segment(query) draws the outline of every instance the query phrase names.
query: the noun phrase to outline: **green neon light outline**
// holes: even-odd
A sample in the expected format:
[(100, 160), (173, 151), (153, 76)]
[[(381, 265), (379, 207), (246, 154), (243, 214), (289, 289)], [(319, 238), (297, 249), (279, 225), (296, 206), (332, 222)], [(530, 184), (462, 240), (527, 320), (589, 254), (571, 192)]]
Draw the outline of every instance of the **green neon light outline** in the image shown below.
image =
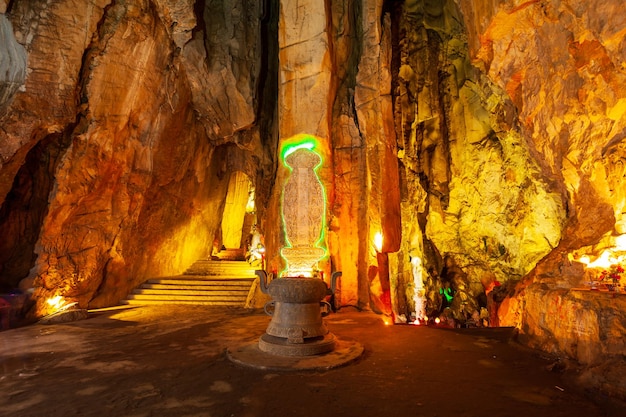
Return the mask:
[[(318, 139), (311, 135), (297, 135), (294, 139), (288, 140), (283, 144), (280, 154), (280, 158), (282, 163), (291, 173), (294, 169), (286, 163), (286, 158), (291, 154), (300, 149), (306, 149), (318, 155), (320, 161), (313, 169), (316, 178), (321, 187), (324, 206), (322, 212), (322, 226), (320, 236), (313, 246), (324, 250), (324, 254), (314, 262), (318, 263), (328, 257), (328, 250), (324, 245), (326, 238), (326, 210), (328, 205), (326, 189), (319, 177), (317, 171), (323, 164), (323, 159), (321, 154), (315, 151), (319, 144)], [(286, 229), (283, 209), (284, 199), (284, 185), (281, 194), (281, 218), (284, 236), (285, 236), (285, 246), (280, 249), (280, 255), (285, 262), (285, 268), (279, 274), (280, 277), (289, 269), (288, 260), (284, 257), (282, 251), (286, 248), (292, 248), (292, 244), (289, 240)]]
[[(312, 140), (306, 140), (303, 142), (284, 147), (281, 157), (284, 164), (288, 166), (284, 160), (291, 154), (300, 149), (306, 149), (312, 151), (316, 147), (316, 143)], [(321, 157), (318, 153), (318, 155), (321, 160)]]

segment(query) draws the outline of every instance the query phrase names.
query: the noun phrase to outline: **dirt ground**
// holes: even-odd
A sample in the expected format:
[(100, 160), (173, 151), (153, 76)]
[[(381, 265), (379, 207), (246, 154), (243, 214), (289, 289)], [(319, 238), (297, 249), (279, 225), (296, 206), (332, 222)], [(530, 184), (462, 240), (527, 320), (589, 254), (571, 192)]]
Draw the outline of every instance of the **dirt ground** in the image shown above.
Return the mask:
[(288, 372), (266, 371), (235, 364), (227, 358), (226, 349), (253, 342), (265, 331), (269, 318), (260, 311), (199, 307), (161, 307), (133, 308), (90, 313), (88, 319), (62, 324), (29, 326), (0, 332), (0, 416), (133, 416), (204, 416), (208, 417), (255, 416), (341, 417), (398, 416), (461, 417), (480, 416), (585, 417), (626, 415), (626, 409), (621, 404), (596, 394), (587, 395), (573, 383), (572, 375), (549, 371), (551, 359), (520, 347), (511, 341), (512, 329), (448, 329), (403, 325), (385, 326), (378, 315), (346, 308), (325, 318), (330, 331), (340, 339), (357, 341), (365, 347), (364, 355), (354, 363), (333, 370)]

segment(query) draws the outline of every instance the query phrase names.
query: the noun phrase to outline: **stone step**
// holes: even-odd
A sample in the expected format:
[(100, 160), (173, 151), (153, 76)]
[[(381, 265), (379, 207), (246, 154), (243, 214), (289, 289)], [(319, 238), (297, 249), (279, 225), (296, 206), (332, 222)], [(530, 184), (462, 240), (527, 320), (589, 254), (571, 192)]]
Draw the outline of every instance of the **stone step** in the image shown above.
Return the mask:
[(205, 259), (200, 259), (196, 261), (191, 265), (199, 264), (197, 265), (211, 264), (232, 265), (247, 265), (247, 262), (239, 260), (225, 260)]
[(176, 304), (197, 305), (216, 306), (242, 307), (242, 302), (238, 300), (239, 301), (200, 301), (196, 300), (192, 301), (178, 300), (155, 300), (133, 299), (122, 300), (121, 304), (126, 305), (163, 305), (167, 304), (171, 305)]
[(185, 288), (181, 287), (167, 288), (147, 288), (143, 286), (141, 288), (133, 290), (132, 295), (165, 295), (174, 297), (186, 295), (213, 296), (229, 296), (246, 297), (250, 288), (230, 288), (226, 290), (220, 289), (216, 289), (213, 287), (193, 287)]
[(255, 276), (254, 270), (246, 271), (248, 270), (239, 270), (213, 269), (209, 270), (197, 269), (189, 270), (185, 271), (183, 275), (188, 275), (211, 276), (218, 276), (241, 277), (239, 278), (247, 277), (249, 278)]
[(194, 263), (183, 275), (160, 277), (149, 279), (133, 291), (122, 304), (189, 304), (235, 306), (244, 307), (248, 294), (256, 277), (254, 268), (246, 262), (229, 260), (222, 261), (210, 260), (200, 260)]
[(244, 261), (245, 259), (245, 251), (242, 249), (227, 249), (220, 251), (215, 257), (225, 261), (229, 260), (234, 261)]
[(245, 301), (247, 294), (240, 296), (214, 295), (204, 295), (200, 294), (190, 295), (168, 294), (130, 294), (127, 298), (127, 300), (131, 300), (172, 301), (211, 301), (238, 302), (240, 306)]
[(250, 267), (250, 263), (243, 261), (230, 261), (208, 260), (204, 260), (202, 261), (198, 261), (191, 265), (191, 267), (211, 267), (215, 266), (226, 267)]
[(173, 284), (161, 283), (145, 283), (135, 290), (181, 290), (204, 291), (228, 290), (229, 291), (248, 291), (252, 283), (248, 282), (221, 284), (211, 284), (205, 285), (204, 283), (192, 284), (179, 283), (177, 282)]
[(194, 262), (192, 265), (206, 265), (217, 264), (233, 266), (238, 265), (248, 265), (248, 264), (245, 260), (219, 259), (214, 258), (210, 258), (208, 259), (200, 259)]
[(251, 277), (227, 277), (221, 276), (213, 278), (207, 279), (206, 276), (177, 276), (173, 277), (155, 278), (147, 280), (145, 284), (183, 285), (190, 285), (233, 286), (245, 285), (250, 286), (255, 278)]
[(228, 261), (208, 261), (200, 263), (196, 262), (189, 267), (189, 269), (210, 269), (214, 268), (221, 269), (254, 269), (249, 263), (237, 261), (238, 262)]
[(209, 263), (196, 263), (189, 267), (184, 273), (184, 275), (214, 275), (247, 276), (247, 277), (254, 276), (255, 267), (253, 267), (246, 262), (235, 262), (231, 264), (230, 261), (206, 261)]

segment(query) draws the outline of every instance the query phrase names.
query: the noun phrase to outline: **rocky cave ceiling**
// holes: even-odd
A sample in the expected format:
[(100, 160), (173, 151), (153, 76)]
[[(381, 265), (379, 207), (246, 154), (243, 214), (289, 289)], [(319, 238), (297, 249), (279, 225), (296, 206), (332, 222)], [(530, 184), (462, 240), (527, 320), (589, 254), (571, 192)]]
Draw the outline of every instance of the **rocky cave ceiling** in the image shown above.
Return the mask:
[[(245, 172), (256, 187), (257, 220), (266, 240), (269, 269), (280, 268), (279, 248), (284, 244), (280, 222), (280, 189), (286, 174), (277, 157), (281, 142), (301, 132), (319, 137), (324, 164), (318, 175), (328, 189), (326, 244), (329, 255), (320, 268), (327, 272), (342, 270), (341, 303), (403, 316), (415, 311), (417, 274), (423, 284), (427, 311), (438, 308), (446, 281), (457, 289), (453, 316), (461, 322), (480, 309), (486, 290), (499, 281), (499, 324), (515, 325), (545, 350), (560, 350), (589, 363), (608, 352), (624, 354), (624, 343), (615, 339), (626, 326), (621, 298), (614, 306), (567, 291), (586, 280), (581, 256), (599, 257), (606, 249), (619, 256), (619, 237), (625, 233), (624, 137), (626, 130), (626, 19), (620, 0), (460, 0), (264, 1), (138, 0), (0, 1), (0, 281), (4, 287), (31, 290), (38, 301), (59, 293), (87, 308), (114, 305), (146, 278), (176, 273), (210, 253), (223, 213), (229, 178), (235, 171)], [(371, 242), (378, 232), (385, 237), (378, 255)], [(590, 332), (575, 331), (582, 321), (595, 329)], [(39, 314), (46, 308), (36, 301)]]

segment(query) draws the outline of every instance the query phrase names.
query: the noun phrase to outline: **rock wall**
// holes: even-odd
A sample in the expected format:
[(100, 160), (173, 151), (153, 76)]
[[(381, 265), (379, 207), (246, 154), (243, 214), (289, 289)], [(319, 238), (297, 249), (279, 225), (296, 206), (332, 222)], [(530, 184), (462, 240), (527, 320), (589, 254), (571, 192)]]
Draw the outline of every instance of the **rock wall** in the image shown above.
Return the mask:
[(626, 351), (619, 337), (626, 325), (623, 296), (574, 290), (600, 271), (586, 270), (577, 260), (584, 255), (596, 260), (606, 250), (610, 250), (618, 263), (624, 253), (618, 242), (625, 231), (623, 226), (624, 188), (622, 183), (624, 159), (624, 69), (624, 29), (626, 22), (617, 2), (565, 0), (548, 2), (524, 2), (504, 1), (460, 2), (468, 29), (473, 65), (478, 68), (511, 99), (517, 113), (517, 121), (530, 153), (544, 176), (561, 196), (566, 214), (559, 243), (523, 280), (500, 307), (500, 323), (517, 326), (527, 343), (544, 350), (572, 357), (585, 364), (593, 371), (584, 377), (592, 384), (610, 393), (626, 396), (626, 388), (621, 377), (623, 357)]
[[(34, 287), (38, 314), (45, 313), (44, 299), (57, 294), (91, 307), (115, 304), (146, 277), (180, 272), (194, 260), (208, 254), (221, 220), (229, 175), (241, 170), (255, 180), (259, 225), (266, 238), (269, 268), (279, 270), (285, 238), (280, 219), (281, 192), (289, 170), (278, 160), (281, 146), (301, 133), (318, 137), (323, 165), (317, 173), (327, 190), (325, 244), (329, 254), (319, 267), (327, 274), (341, 269), (339, 304), (367, 308), (403, 321), (422, 304), (428, 317), (440, 316), (455, 325), (500, 324), (517, 326), (527, 343), (598, 367), (626, 352), (613, 338), (626, 326), (622, 300), (576, 290), (590, 275), (579, 261), (581, 254), (597, 258), (606, 248), (618, 250), (618, 237), (625, 233), (624, 142), (626, 119), (624, 16), (617, 1), (562, 0), (546, 1), (497, 0), (311, 1), (226, 0), (218, 2), (160, 0), (39, 2), (0, 2), (0, 235), (0, 281), (6, 286)], [(455, 295), (448, 303), (441, 293), (449, 287)]]
[(491, 281), (519, 280), (531, 270), (537, 262), (559, 244), (562, 226), (566, 216), (561, 195), (533, 157), (526, 138), (517, 121), (517, 110), (505, 91), (473, 64), (461, 11), (454, 2), (408, 2), (394, 14), (401, 31), (407, 34), (398, 62), (396, 111), (400, 136), (399, 146), (408, 192), (403, 203), (403, 223), (406, 246), (398, 261), (398, 269), (406, 270), (408, 263), (405, 254), (423, 259), (431, 312), (441, 311), (442, 301), (438, 290), (449, 284), (457, 293), (451, 308), (456, 321), (464, 322), (486, 305), (479, 300)]
[(271, 107), (259, 112), (262, 93), (276, 84), (273, 76), (261, 73), (263, 43), (259, 33), (277, 16), (266, 17), (260, 2), (230, 2), (211, 9), (186, 2), (140, 0), (128, 2), (14, 2), (1, 17), (3, 37), (13, 25), (14, 40), (2, 46), (17, 52), (2, 56), (6, 75), (21, 74), (20, 44), (27, 53), (28, 74), (18, 92), (11, 89), (16, 77), (2, 79), (4, 95), (0, 138), (2, 207), (0, 225), (3, 236), (0, 273), (3, 286), (19, 286), (35, 289), (36, 315), (46, 314), (45, 300), (57, 294), (84, 307), (114, 306), (147, 277), (179, 273), (196, 260), (210, 253), (221, 216), (229, 177), (234, 170), (242, 170), (256, 180), (271, 164), (273, 150), (265, 150), (257, 126), (271, 127), (274, 116)]

